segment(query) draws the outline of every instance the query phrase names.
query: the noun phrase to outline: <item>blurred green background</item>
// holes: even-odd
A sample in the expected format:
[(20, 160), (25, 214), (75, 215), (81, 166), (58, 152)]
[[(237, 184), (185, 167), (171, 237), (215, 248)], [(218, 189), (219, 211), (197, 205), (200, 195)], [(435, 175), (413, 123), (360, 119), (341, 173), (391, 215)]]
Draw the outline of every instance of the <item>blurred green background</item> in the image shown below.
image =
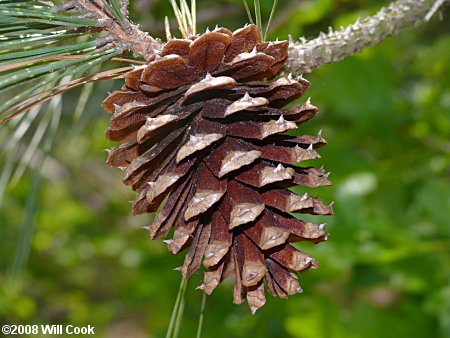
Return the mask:
[[(334, 186), (308, 191), (328, 202), (335, 201), (335, 217), (327, 218), (330, 240), (317, 246), (302, 244), (302, 248), (320, 261), (320, 269), (299, 276), (304, 292), (285, 301), (268, 296), (267, 304), (252, 317), (247, 304), (233, 305), (231, 280), (217, 288), (207, 302), (203, 334), (207, 338), (253, 337), (332, 338), (450, 337), (450, 64), (450, 28), (447, 9), (442, 20), (437, 16), (428, 24), (405, 32), (344, 61), (323, 67), (305, 76), (314, 85), (307, 94), (320, 110), (318, 116), (299, 129), (299, 134), (316, 133), (321, 129), (329, 144), (319, 150), (323, 158), (310, 163), (330, 170)], [(31, 160), (20, 180), (10, 182), (0, 205), (0, 323), (19, 324), (70, 324), (95, 326), (96, 337), (115, 338), (164, 337), (178, 289), (181, 274), (172, 270), (183, 263), (183, 255), (172, 256), (161, 241), (151, 241), (141, 227), (150, 224), (150, 216), (132, 217), (128, 201), (135, 196), (121, 181), (121, 171), (105, 166), (106, 154), (103, 150), (114, 145), (103, 139), (109, 116), (101, 110), (100, 103), (107, 93), (120, 87), (121, 81), (110, 81), (66, 94), (61, 104), (61, 122), (54, 144), (42, 166), (42, 179), (35, 173), (40, 164)], [(373, 14), (388, 1), (354, 0), (280, 1), (270, 38), (286, 39), (288, 35), (314, 37), (322, 30), (352, 23), (358, 17)], [(248, 20), (240, 0), (213, 1), (199, 0), (199, 31), (217, 24), (236, 30)], [(163, 37), (163, 17), (172, 13), (166, 0), (132, 0), (132, 18), (153, 35)], [(191, 279), (180, 337), (195, 337), (202, 293), (194, 288), (200, 284), (200, 272)], [(266, 23), (270, 12), (271, 1), (265, 0), (261, 4)], [(9, 168), (8, 156), (0, 153), (0, 169)], [(72, 114), (81, 98), (87, 100), (80, 114)], [(50, 106), (40, 114), (54, 113)], [(24, 145), (18, 145), (17, 152), (22, 155)]]

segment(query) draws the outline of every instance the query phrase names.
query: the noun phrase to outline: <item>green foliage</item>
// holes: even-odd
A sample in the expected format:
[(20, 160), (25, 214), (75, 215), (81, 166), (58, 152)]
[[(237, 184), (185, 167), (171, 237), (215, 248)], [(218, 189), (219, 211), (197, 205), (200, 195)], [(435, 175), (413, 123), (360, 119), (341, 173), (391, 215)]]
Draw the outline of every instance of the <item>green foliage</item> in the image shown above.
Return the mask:
[[(320, 109), (318, 116), (299, 128), (299, 134), (314, 133), (321, 129), (329, 144), (320, 150), (323, 159), (315, 160), (329, 170), (334, 186), (308, 191), (330, 202), (335, 200), (335, 217), (323, 219), (329, 224), (330, 240), (317, 246), (300, 243), (298, 247), (320, 260), (320, 269), (299, 276), (304, 293), (285, 300), (268, 297), (267, 304), (252, 317), (246, 305), (232, 305), (232, 284), (228, 282), (217, 288), (207, 301), (203, 325), (203, 337), (227, 338), (232, 337), (350, 338), (447, 337), (450, 330), (450, 254), (449, 185), (450, 87), (449, 51), (448, 23), (434, 19), (428, 26), (406, 32), (362, 53), (338, 63), (326, 66), (305, 77), (314, 85), (307, 94)], [(49, 127), (59, 125), (54, 135), (46, 131), (42, 137), (52, 144), (41, 164), (35, 154), (24, 168), (25, 175), (14, 184), (3, 185), (6, 193), (0, 205), (0, 322), (14, 324), (67, 324), (96, 326), (96, 337), (165, 337), (180, 281), (180, 274), (172, 269), (182, 264), (183, 256), (172, 256), (161, 241), (151, 241), (140, 227), (150, 224), (150, 216), (132, 217), (127, 202), (135, 195), (121, 184), (121, 172), (105, 166), (103, 149), (113, 146), (103, 136), (108, 117), (98, 105), (106, 93), (120, 87), (121, 81), (99, 82), (88, 90), (93, 93), (80, 104), (81, 90), (70, 91), (63, 101), (51, 101), (40, 110), (12, 121), (16, 125), (0, 126), (1, 148), (12, 147), (19, 158), (27, 152), (19, 132), (8, 138), (4, 128), (25, 129), (34, 123), (33, 116), (44, 116)], [(328, 1), (280, 2), (269, 37), (316, 36), (319, 31), (351, 21), (362, 13), (371, 13), (380, 3), (372, 1)], [(197, 2), (197, 24), (199, 32), (218, 23), (236, 29), (248, 20), (240, 0), (223, 2)], [(132, 17), (149, 31), (164, 35), (164, 16), (171, 13), (167, 1), (133, 1)], [(191, 280), (187, 293), (184, 316), (179, 337), (195, 337), (201, 306), (201, 293), (194, 288), (200, 283), (198, 274)], [(32, 233), (30, 253), (17, 270), (18, 251)], [(262, 18), (269, 18), (271, 1), (261, 1)], [(43, 174), (37, 191), (33, 169), (41, 165)], [(10, 165), (2, 150), (0, 154), (0, 169), (4, 174)], [(33, 193), (38, 197), (35, 206), (26, 201)], [(78, 106), (84, 114), (74, 119), (73, 109)], [(15, 97), (1, 93), (2, 103)], [(30, 220), (29, 213), (33, 208), (35, 217)], [(144, 11), (139, 6), (153, 6)], [(19, 54), (20, 58), (35, 55)]]
[(0, 6), (0, 94), (8, 98), (0, 103), (0, 120), (11, 117), (38, 102), (44, 102), (60, 92), (64, 92), (62, 88), (74, 85), (57, 83), (68, 76), (74, 77), (78, 74), (82, 74), (99, 64), (113, 57), (118, 52), (112, 47), (99, 49), (100, 45), (96, 38), (98, 34), (92, 34), (92, 29), (100, 30), (98, 20), (80, 18), (76, 14), (57, 14), (51, 2), (29, 1), (10, 1), (2, 0)]

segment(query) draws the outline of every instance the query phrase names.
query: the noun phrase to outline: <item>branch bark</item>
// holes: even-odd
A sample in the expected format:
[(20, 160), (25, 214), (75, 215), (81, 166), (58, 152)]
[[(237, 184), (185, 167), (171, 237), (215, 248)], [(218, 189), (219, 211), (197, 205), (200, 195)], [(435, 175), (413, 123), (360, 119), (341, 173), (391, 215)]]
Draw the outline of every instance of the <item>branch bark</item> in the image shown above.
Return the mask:
[(121, 0), (120, 13), (122, 17), (118, 17), (117, 13), (113, 13), (103, 4), (101, 0), (69, 0), (55, 7), (55, 12), (76, 12), (80, 13), (80, 17), (87, 18), (96, 19), (98, 23), (96, 28), (109, 32), (108, 35), (98, 39), (98, 48), (109, 48), (113, 46), (119, 49), (119, 52), (130, 51), (146, 60), (157, 51), (161, 49), (163, 45), (162, 42), (152, 37), (147, 33), (142, 31), (139, 26), (131, 23), (128, 18), (128, 0)]
[(387, 7), (382, 8), (377, 14), (365, 18), (337, 31), (332, 31), (331, 27), (328, 34), (321, 33), (317, 38), (308, 41), (302, 38), (297, 42), (291, 41), (289, 49), (289, 56), (285, 67), (285, 71), (293, 73), (300, 73), (311, 72), (313, 68), (317, 68), (324, 64), (339, 61), (348, 56), (352, 55), (366, 47), (372, 46), (381, 42), (388, 37), (416, 24), (429, 19), (429, 14), (439, 1), (441, 6), (446, 0), (398, 0), (393, 2)]

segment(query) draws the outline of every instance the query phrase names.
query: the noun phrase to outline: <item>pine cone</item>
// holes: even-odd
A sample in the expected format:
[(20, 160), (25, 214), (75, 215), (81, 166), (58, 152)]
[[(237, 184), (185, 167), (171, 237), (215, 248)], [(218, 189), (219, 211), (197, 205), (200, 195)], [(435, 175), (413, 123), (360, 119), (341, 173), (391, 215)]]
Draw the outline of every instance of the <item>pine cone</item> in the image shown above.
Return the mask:
[(206, 269), (201, 287), (208, 295), (224, 279), (235, 274), (234, 303), (242, 303), (246, 298), (253, 313), (265, 303), (264, 278), (270, 294), (283, 298), (302, 291), (295, 273), (318, 267), (316, 261), (289, 243), (302, 241), (319, 242), (327, 239), (324, 225), (301, 221), (289, 213), (331, 215), (332, 208), (305, 194), (300, 197), (287, 189), (299, 185), (315, 187), (330, 184), (323, 169), (295, 166), (298, 162), (318, 158), (319, 154), (314, 149), (326, 143), (321, 135), (296, 137), (283, 134), (313, 117), (318, 109), (308, 102), (284, 110), (279, 108), (301, 97), (311, 84), (303, 78), (282, 77), (272, 81), (262, 81), (277, 75), (287, 58), (288, 42), (261, 42), (257, 26), (249, 25), (234, 32), (221, 28), (187, 39), (173, 39), (167, 42), (161, 52), (125, 76), (125, 87), (112, 94), (103, 102), (103, 108), (112, 115), (106, 135), (109, 140), (124, 142), (111, 150), (107, 162), (111, 166), (122, 167), (124, 171), (123, 182), (139, 193), (131, 208), (134, 214), (158, 212), (154, 222), (148, 227), (152, 239), (166, 236), (173, 227), (173, 239), (167, 240), (169, 250), (174, 254), (190, 247), (180, 271), (187, 279), (203, 264)]

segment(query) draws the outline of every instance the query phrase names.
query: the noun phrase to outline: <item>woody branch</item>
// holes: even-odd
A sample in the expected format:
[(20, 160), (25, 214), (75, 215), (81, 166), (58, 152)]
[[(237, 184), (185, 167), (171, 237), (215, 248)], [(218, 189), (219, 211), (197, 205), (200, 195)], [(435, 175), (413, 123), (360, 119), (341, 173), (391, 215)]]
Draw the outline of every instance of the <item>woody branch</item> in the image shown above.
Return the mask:
[(317, 68), (324, 64), (336, 62), (365, 48), (379, 43), (388, 37), (416, 24), (426, 21), (448, 0), (398, 0), (391, 3), (388, 7), (384, 7), (376, 14), (357, 21), (353, 24), (336, 31), (329, 30), (328, 34), (322, 33), (316, 38), (308, 41), (303, 38), (296, 42), (291, 41), (289, 52), (289, 57), (285, 67), (286, 72), (297, 73), (311, 72), (312, 68)]

